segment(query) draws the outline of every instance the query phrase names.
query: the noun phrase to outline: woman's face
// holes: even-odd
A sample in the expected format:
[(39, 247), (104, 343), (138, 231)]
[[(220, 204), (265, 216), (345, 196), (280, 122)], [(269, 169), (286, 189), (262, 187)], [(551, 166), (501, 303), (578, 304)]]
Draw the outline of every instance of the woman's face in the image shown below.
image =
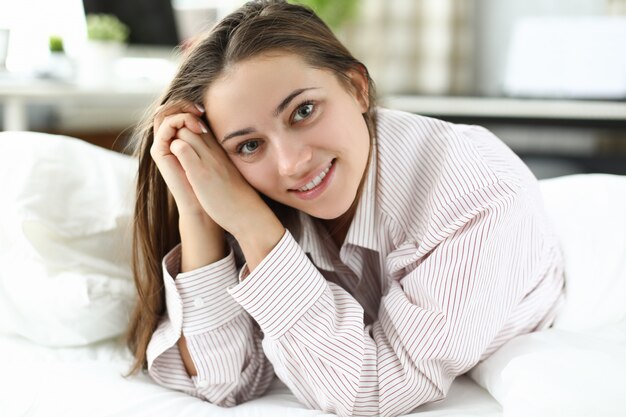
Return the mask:
[[(358, 70), (347, 74), (356, 88), (348, 90), (331, 71), (313, 68), (296, 55), (285, 53), (271, 53), (258, 56), (241, 62), (227, 69), (223, 75), (214, 82), (206, 94), (204, 103), (213, 133), (242, 175), (254, 188), (271, 199), (322, 219), (334, 219), (345, 213), (353, 203), (367, 164), (370, 143), (368, 129), (362, 114), (367, 110), (367, 80)], [(355, 92), (365, 91), (364, 96)]]

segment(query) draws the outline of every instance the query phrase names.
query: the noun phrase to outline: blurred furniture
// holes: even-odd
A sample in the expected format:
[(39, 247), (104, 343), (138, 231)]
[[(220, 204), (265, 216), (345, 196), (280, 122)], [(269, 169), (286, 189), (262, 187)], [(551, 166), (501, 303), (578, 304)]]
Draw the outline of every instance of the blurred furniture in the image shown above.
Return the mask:
[[(147, 106), (155, 99), (163, 86), (146, 83), (134, 83), (128, 82), (99, 87), (85, 87), (69, 83), (49, 80), (27, 79), (8, 77), (0, 77), (0, 102), (4, 107), (2, 116), (4, 130), (11, 131), (20, 131), (31, 130), (28, 115), (28, 106), (34, 104), (47, 104), (57, 107), (66, 104), (74, 104), (93, 108), (100, 111), (113, 110), (119, 115), (127, 115), (126, 120), (116, 120), (117, 124), (121, 127), (127, 127), (129, 120), (137, 121)], [(106, 124), (110, 126), (111, 121)]]
[(497, 120), (516, 120), (521, 123), (543, 120), (548, 121), (564, 121), (592, 123), (598, 122), (626, 127), (626, 102), (614, 101), (560, 100), (524, 99), (488, 97), (459, 97), (437, 96), (397, 95), (383, 97), (383, 104), (388, 107), (435, 117), (466, 119)]
[[(558, 175), (580, 172), (601, 172), (626, 175), (626, 101), (592, 100), (527, 99), (499, 97), (462, 97), (440, 96), (392, 95), (382, 98), (381, 102), (384, 106), (446, 120), (451, 122), (483, 125), (491, 130), (504, 141), (531, 166), (531, 161), (554, 166), (562, 164), (564, 168)], [(537, 176), (545, 178), (553, 175), (542, 175), (535, 172)]]
[(505, 95), (517, 97), (575, 98), (621, 100), (626, 99), (626, 54), (616, 52), (624, 49), (626, 42), (626, 17), (610, 16), (585, 16), (581, 17), (536, 17), (520, 19), (514, 26), (507, 61), (507, 67), (502, 88)]
[(6, 131), (38, 131), (79, 137), (87, 141), (109, 149), (123, 151), (133, 127), (142, 119), (150, 106), (164, 90), (177, 68), (177, 52), (168, 47), (129, 47), (123, 57), (115, 61), (112, 76), (101, 83), (84, 82), (80, 74), (81, 67), (75, 64), (72, 76), (60, 77), (53, 73), (36, 76), (9, 72), (0, 73), (0, 124)]
[(0, 72), (4, 71), (6, 67), (6, 61), (8, 49), (9, 35), (9, 29), (4, 28), (0, 27)]

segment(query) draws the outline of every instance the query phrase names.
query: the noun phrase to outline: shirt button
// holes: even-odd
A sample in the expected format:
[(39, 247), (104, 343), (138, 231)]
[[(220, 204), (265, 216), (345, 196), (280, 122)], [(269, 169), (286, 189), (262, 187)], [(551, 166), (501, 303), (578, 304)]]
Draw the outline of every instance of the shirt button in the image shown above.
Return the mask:
[(200, 380), (197, 382), (197, 386), (200, 388), (207, 388), (209, 386), (209, 382), (206, 380)]
[(198, 297), (193, 300), (193, 303), (196, 308), (198, 308), (203, 307), (205, 304), (204, 300), (200, 297)]

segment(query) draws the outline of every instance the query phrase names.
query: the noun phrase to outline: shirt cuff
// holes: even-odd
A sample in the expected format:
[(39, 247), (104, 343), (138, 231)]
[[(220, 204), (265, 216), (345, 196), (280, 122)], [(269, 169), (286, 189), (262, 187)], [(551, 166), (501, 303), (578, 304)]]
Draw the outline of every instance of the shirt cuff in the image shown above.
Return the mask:
[(237, 315), (244, 312), (243, 308), (233, 300), (226, 290), (237, 282), (237, 269), (235, 263), (234, 253), (232, 249), (225, 258), (200, 268), (183, 273), (177, 273), (180, 269), (180, 244), (166, 255), (163, 261), (164, 281), (168, 314), (173, 325), (182, 328), (183, 335), (193, 335), (216, 329), (230, 321)]
[(279, 242), (258, 266), (246, 277), (244, 281), (227, 289), (230, 294), (257, 322), (267, 337), (278, 338), (290, 329), (297, 321), (315, 303), (325, 290), (327, 282), (287, 230)]

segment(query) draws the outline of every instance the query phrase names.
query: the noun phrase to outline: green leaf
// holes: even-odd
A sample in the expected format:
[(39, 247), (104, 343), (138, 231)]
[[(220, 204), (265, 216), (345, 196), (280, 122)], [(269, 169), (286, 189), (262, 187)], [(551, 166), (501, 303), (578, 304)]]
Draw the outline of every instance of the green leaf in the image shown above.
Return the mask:
[(88, 37), (90, 40), (111, 41), (125, 43), (130, 33), (129, 28), (115, 16), (110, 14), (87, 14), (87, 25)]
[(358, 0), (293, 0), (292, 3), (301, 4), (309, 7), (330, 27), (335, 30), (340, 28), (345, 23), (355, 16), (358, 10), (359, 2)]
[(49, 50), (52, 52), (56, 52), (60, 53), (64, 52), (64, 50), (63, 39), (59, 36), (54, 35), (49, 37)]

